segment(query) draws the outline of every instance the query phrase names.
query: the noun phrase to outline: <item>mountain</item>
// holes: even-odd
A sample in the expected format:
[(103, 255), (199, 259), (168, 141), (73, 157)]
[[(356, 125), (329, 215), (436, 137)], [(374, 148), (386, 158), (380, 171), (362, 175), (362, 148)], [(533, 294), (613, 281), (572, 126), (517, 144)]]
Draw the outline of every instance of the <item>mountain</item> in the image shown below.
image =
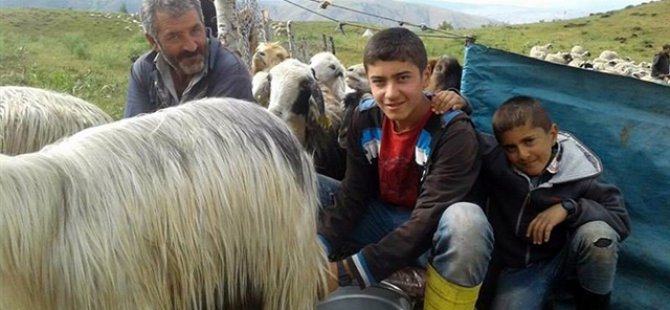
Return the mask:
[[(317, 13), (310, 12), (285, 1), (271, 0), (264, 1), (260, 0), (260, 5), (268, 10), (270, 16), (273, 20), (316, 21), (329, 20), (316, 14), (318, 13), (337, 20), (388, 26), (398, 25), (398, 21), (419, 25), (423, 24), (436, 29), (444, 20), (457, 29), (466, 28), (476, 28), (486, 25), (500, 24), (496, 20), (429, 5), (389, 0), (343, 0), (331, 1), (338, 6), (330, 6), (325, 9), (320, 9), (320, 4), (312, 1), (298, 0), (290, 1)], [(356, 11), (368, 13), (363, 14)]]
[(538, 1), (515, 5), (511, 4), (502, 4), (455, 2), (440, 0), (399, 0), (406, 2), (416, 4), (423, 4), (464, 13), (492, 19), (509, 24), (516, 24), (558, 20), (564, 20), (588, 16), (593, 14), (622, 9), (625, 7), (632, 7), (639, 4), (649, 2), (653, 2), (656, 0), (635, 0), (581, 1)]
[[(382, 17), (419, 25), (423, 24), (436, 29), (444, 20), (456, 28), (476, 28), (484, 25), (499, 24), (496, 20), (470, 14), (466, 14), (449, 9), (424, 4), (403, 2), (390, 0), (342, 0), (330, 1), (338, 6), (367, 13), (367, 15), (340, 8), (335, 6), (330, 6), (325, 10), (320, 8), (317, 2), (305, 0), (290, 0), (309, 9), (337, 20), (342, 21), (389, 26), (398, 24), (397, 22), (385, 20)], [(0, 0), (0, 7), (64, 8), (89, 11), (120, 11), (123, 6), (129, 12), (138, 12), (142, 0), (4, 0)], [(267, 9), (272, 19), (279, 21), (322, 21), (327, 19), (284, 1), (274, 0), (259, 0), (260, 7)], [(376, 15), (381, 17), (374, 17), (368, 15)]]

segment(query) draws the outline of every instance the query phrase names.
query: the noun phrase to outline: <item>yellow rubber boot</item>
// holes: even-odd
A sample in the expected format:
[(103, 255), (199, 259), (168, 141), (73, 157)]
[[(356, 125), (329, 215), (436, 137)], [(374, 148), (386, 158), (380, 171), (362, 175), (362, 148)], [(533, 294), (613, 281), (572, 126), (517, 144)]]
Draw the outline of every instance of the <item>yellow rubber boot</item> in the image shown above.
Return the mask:
[(460, 286), (449, 282), (445, 279), (435, 270), (433, 266), (429, 264), (427, 274), (424, 304), (424, 310), (470, 310), (474, 309), (478, 296), (481, 285), (469, 288)]

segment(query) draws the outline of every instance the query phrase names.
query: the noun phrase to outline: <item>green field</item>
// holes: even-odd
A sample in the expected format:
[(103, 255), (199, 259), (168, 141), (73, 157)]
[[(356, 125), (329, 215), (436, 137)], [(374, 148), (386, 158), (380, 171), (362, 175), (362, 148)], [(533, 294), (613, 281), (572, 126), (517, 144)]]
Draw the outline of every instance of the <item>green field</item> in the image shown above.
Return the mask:
[[(22, 85), (56, 90), (80, 97), (99, 106), (115, 118), (120, 118), (125, 100), (128, 75), (132, 59), (149, 49), (140, 28), (126, 14), (37, 9), (3, 9), (0, 13), (0, 85)], [(555, 51), (567, 51), (574, 45), (582, 45), (596, 57), (604, 49), (616, 51), (622, 57), (628, 57), (636, 61), (649, 61), (662, 45), (669, 42), (670, 26), (666, 19), (670, 14), (670, 0), (665, 0), (629, 7), (622, 10), (593, 14), (584, 18), (561, 21), (460, 30), (453, 32), (458, 35), (475, 35), (478, 43), (521, 54), (527, 54), (531, 46), (552, 42)], [(295, 23), (296, 39), (307, 41), (311, 54), (323, 48), (323, 35), (332, 36), (337, 55), (346, 66), (360, 62), (366, 39), (360, 36), (365, 29), (345, 26), (345, 35), (335, 30), (336, 22), (310, 22), (306, 23)], [(447, 54), (462, 57), (464, 40), (424, 37), (429, 56)], [(429, 31), (419, 35), (431, 35)], [(278, 41), (286, 41), (281, 36)]]

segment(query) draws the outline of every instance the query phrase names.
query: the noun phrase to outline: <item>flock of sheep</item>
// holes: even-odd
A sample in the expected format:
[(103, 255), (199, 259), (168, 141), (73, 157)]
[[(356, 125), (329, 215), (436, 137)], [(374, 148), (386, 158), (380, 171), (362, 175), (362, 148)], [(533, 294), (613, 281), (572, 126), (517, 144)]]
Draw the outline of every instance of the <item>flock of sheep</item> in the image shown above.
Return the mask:
[(607, 50), (602, 51), (598, 57), (590, 59), (591, 53), (583, 47), (579, 45), (573, 46), (569, 52), (557, 51), (559, 52), (552, 52), (554, 46), (550, 43), (543, 45), (536, 45), (531, 48), (528, 56), (554, 63), (619, 75), (630, 77), (646, 81), (664, 84), (670, 83), (670, 82), (655, 78), (651, 76), (651, 64), (644, 61), (637, 63), (629, 58), (621, 58), (615, 51)]

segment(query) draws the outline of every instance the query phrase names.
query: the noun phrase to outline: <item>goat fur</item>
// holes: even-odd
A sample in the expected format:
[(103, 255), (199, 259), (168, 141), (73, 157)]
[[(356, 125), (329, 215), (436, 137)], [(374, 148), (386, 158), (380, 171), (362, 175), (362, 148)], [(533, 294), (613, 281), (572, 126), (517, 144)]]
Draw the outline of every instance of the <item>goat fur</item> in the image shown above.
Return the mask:
[(317, 180), (310, 160), (285, 124), (257, 105), (235, 99), (211, 98), (169, 108), (153, 113), (87, 129), (35, 153), (12, 156), (0, 155), (0, 205), (3, 215), (0, 221), (0, 309), (313, 309), (325, 285), (326, 256), (316, 236)]
[(44, 89), (18, 86), (0, 86), (0, 154), (14, 155), (38, 151), (44, 146), (86, 128), (111, 122), (112, 118), (98, 107), (82, 99), (66, 94)]

